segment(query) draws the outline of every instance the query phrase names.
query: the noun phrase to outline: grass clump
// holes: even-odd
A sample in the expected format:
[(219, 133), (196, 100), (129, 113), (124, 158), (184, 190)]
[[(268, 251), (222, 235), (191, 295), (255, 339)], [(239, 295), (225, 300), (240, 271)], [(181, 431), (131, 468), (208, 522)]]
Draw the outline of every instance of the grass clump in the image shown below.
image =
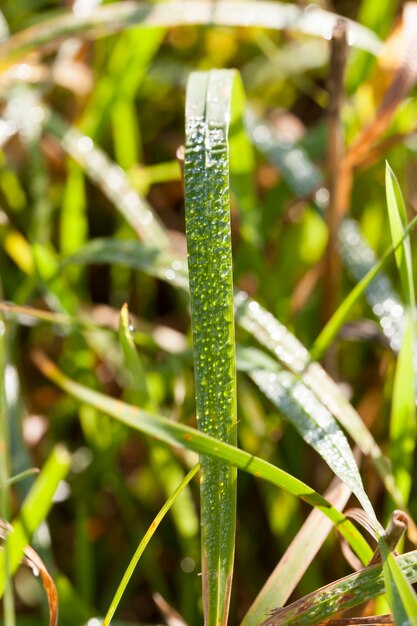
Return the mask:
[[(243, 2), (90, 3), (77, 0), (58, 10), (49, 4), (5, 1), (0, 14), (0, 187), (1, 277), (0, 582), (4, 626), (179, 623), (217, 626), (239, 622), (243, 625), (417, 623), (416, 485), (413, 476), (415, 449), (415, 315), (413, 232), (414, 89), (415, 5), (407, 3), (395, 23), (392, 2), (382, 14), (375, 0), (356, 0), (346, 16), (289, 3)], [(43, 592), (29, 570), (41, 577)]]

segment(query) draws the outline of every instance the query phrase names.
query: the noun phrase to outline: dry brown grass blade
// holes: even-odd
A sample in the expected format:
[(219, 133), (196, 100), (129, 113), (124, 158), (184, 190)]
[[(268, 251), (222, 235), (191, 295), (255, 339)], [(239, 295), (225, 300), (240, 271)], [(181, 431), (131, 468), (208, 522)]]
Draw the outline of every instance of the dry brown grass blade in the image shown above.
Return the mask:
[[(24, 564), (28, 566), (36, 577), (40, 576), (47, 597), (49, 609), (49, 626), (57, 626), (58, 618), (58, 596), (56, 587), (54, 582), (45, 565), (40, 557), (33, 548), (27, 545), (24, 551), (24, 556), (21, 561)], [(3, 520), (0, 519), (0, 539), (5, 540), (8, 533), (12, 531), (12, 526)]]
[[(331, 524), (326, 520), (320, 511), (313, 510), (310, 514), (264, 585), (244, 619), (242, 626), (248, 623), (259, 623), (271, 611), (271, 605), (280, 607), (284, 605), (294, 590), (326, 539), (332, 528)], [(338, 478), (334, 478), (325, 493), (326, 499), (339, 509), (343, 510), (351, 494), (349, 487)]]
[[(394, 510), (383, 536), (388, 549), (396, 555), (398, 555), (395, 549), (403, 535), (407, 530), (410, 520), (407, 514), (400, 510)], [(345, 516), (349, 519), (355, 521), (363, 527), (374, 539), (377, 543), (377, 537), (369, 517), (363, 509), (355, 508), (345, 511)], [(340, 537), (341, 550), (345, 558), (356, 572), (364, 567), (359, 560), (354, 554), (344, 539)], [(368, 566), (374, 565), (381, 562), (381, 556), (378, 544)]]
[(326, 220), (328, 228), (328, 240), (325, 258), (324, 291), (328, 296), (324, 299), (322, 320), (324, 324), (329, 320), (336, 308), (340, 278), (340, 261), (338, 253), (338, 234), (340, 222), (347, 210), (346, 199), (341, 181), (340, 169), (345, 153), (343, 127), (341, 119), (341, 111), (345, 94), (344, 85), (344, 75), (347, 57), (347, 23), (341, 19), (336, 24), (332, 32), (329, 76), (328, 83), (329, 101), (327, 111), (328, 138), (327, 155), (329, 186), (329, 202), (326, 214)]
[[(368, 158), (368, 154), (381, 135), (387, 128), (395, 112), (417, 81), (417, 2), (410, 2), (405, 4), (403, 11), (402, 21), (399, 33), (395, 33), (393, 37), (396, 41), (400, 39), (400, 61), (392, 81), (383, 98), (376, 118), (369, 126), (365, 128), (357, 140), (350, 148), (344, 162), (344, 167), (350, 169), (360, 164)], [(390, 39), (388, 39), (383, 54), (387, 54), (386, 50), (390, 45)]]
[(167, 626), (187, 626), (187, 624), (179, 613), (158, 593), (154, 593), (152, 597), (155, 603), (163, 616)]
[[(397, 554), (395, 549), (408, 527), (409, 523), (409, 517), (402, 510), (393, 510), (390, 521), (384, 534), (384, 539), (389, 550)], [(382, 558), (378, 547), (368, 565), (373, 565), (381, 562)]]

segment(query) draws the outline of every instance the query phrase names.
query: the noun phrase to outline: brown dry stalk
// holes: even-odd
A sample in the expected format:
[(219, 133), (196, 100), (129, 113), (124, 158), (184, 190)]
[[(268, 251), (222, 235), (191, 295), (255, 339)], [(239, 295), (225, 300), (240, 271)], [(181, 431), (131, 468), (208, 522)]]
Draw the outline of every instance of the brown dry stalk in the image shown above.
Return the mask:
[[(45, 592), (47, 596), (49, 611), (49, 626), (57, 626), (58, 618), (58, 596), (56, 586), (43, 561), (34, 549), (29, 546), (26, 546), (21, 563), (28, 566), (36, 577), (40, 575)], [(4, 542), (6, 539), (8, 534), (13, 531), (12, 525), (0, 519), (0, 537)]]
[[(404, 7), (400, 32), (394, 34), (395, 39), (400, 38), (401, 46), (401, 55), (397, 63), (397, 68), (392, 81), (383, 98), (377, 115), (374, 121), (364, 129), (358, 138), (349, 149), (343, 164), (344, 169), (350, 170), (360, 164), (368, 158), (368, 154), (383, 132), (385, 132), (395, 112), (417, 81), (417, 2), (408, 2)], [(391, 37), (386, 41), (385, 51), (381, 54), (385, 55), (390, 46)]]
[(325, 293), (323, 315), (323, 323), (327, 322), (336, 308), (337, 296), (340, 274), (340, 263), (337, 250), (338, 232), (340, 222), (346, 210), (346, 200), (343, 194), (342, 180), (340, 168), (343, 161), (345, 151), (343, 129), (341, 119), (341, 111), (344, 95), (344, 74), (347, 57), (347, 29), (346, 22), (340, 18), (333, 30), (331, 45), (330, 63), (328, 84), (329, 100), (327, 111), (328, 135), (327, 157), (328, 163), (329, 191), (329, 203), (326, 218), (328, 229), (328, 241), (325, 258), (324, 285)]

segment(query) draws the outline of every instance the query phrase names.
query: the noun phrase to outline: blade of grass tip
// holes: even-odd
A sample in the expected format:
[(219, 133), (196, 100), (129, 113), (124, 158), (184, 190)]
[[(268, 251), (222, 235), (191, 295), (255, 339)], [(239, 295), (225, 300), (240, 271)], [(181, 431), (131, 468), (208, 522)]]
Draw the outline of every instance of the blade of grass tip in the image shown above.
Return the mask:
[[(242, 621), (241, 626), (258, 626), (262, 620), (266, 619), (273, 610), (284, 605), (316, 555), (332, 528), (330, 521), (324, 518), (320, 511), (313, 509), (264, 585)], [(351, 494), (351, 490), (337, 477), (323, 496), (338, 509), (343, 510)]]
[[(25, 548), (30, 541), (30, 537), (46, 517), (52, 504), (52, 500), (60, 481), (64, 479), (69, 469), (70, 463), (70, 455), (63, 446), (57, 445), (48, 458), (39, 475), (24, 501), (19, 515), (12, 525), (12, 531), (8, 536), (6, 543), (9, 551), (10, 574), (15, 572), (19, 564)], [(5, 554), (3, 550), (0, 554), (0, 597), (2, 596), (5, 586)]]
[[(6, 403), (5, 378), (6, 356), (6, 344), (5, 339), (6, 331), (6, 327), (2, 316), (0, 316), (0, 517), (8, 523), (9, 517), (10, 499), (9, 464), (9, 445), (10, 441), (8, 419), (8, 415)], [(5, 577), (4, 588), (4, 614), (5, 626), (15, 626), (16, 620), (15, 613), (14, 594), (12, 580), (11, 558), (10, 549), (6, 541), (3, 553), (4, 558), (3, 567), (0, 571), (0, 576)]]
[(125, 572), (112, 600), (103, 622), (102, 626), (109, 626), (111, 621), (137, 565), (140, 558), (159, 525), (176, 500), (199, 470), (200, 466), (197, 463), (188, 473), (162, 507), (157, 515), (152, 522), (140, 543), (131, 560)]
[(309, 352), (312, 360), (320, 360), (342, 327), (348, 319), (350, 313), (355, 305), (365, 292), (367, 288), (375, 277), (381, 270), (397, 249), (399, 249), (403, 242), (417, 225), (417, 216), (415, 216), (406, 227), (399, 241), (390, 245), (385, 251), (381, 257), (366, 274), (355, 286), (338, 308), (317, 337)]
[(415, 370), (413, 349), (415, 340), (415, 298), (410, 241), (408, 236), (404, 238), (404, 232), (407, 227), (407, 217), (403, 197), (397, 179), (386, 162), (386, 187), (388, 214), (393, 244), (402, 244), (396, 248), (395, 258), (401, 280), (403, 294), (407, 305), (406, 312), (406, 327), (399, 355), (394, 381), (390, 426), (391, 454), (393, 462), (394, 476), (406, 502), (411, 488), (411, 473), (414, 453), (416, 428), (415, 383)]
[[(186, 100), (186, 138), (184, 172), (186, 229), (190, 291), (196, 399), (198, 427), (203, 432), (235, 446), (237, 438), (235, 350), (230, 213), (228, 135), (232, 97), (239, 81), (236, 71), (219, 70), (206, 73), (192, 73), (189, 79)], [(203, 602), (206, 626), (226, 624), (229, 608), (233, 568), (236, 518), (236, 469), (209, 457), (201, 456), (201, 522)]]
[(278, 486), (322, 511), (333, 522), (363, 563), (367, 563), (372, 557), (373, 552), (361, 534), (340, 511), (328, 503), (326, 499), (298, 479), (266, 461), (247, 452), (197, 430), (152, 413), (147, 412), (92, 390), (68, 378), (42, 353), (37, 352), (32, 354), (32, 359), (45, 376), (66, 392), (81, 401), (141, 432), (169, 444), (191, 450), (201, 455), (208, 455), (233, 465), (239, 469)]
[[(49, 52), (57, 47), (62, 40), (71, 36), (81, 36), (88, 31), (88, 38), (108, 35), (132, 26), (159, 26), (168, 27), (197, 24), (271, 28), (279, 30), (284, 29), (330, 39), (332, 30), (339, 16), (318, 8), (306, 12), (304, 8), (279, 2), (243, 2), (220, 0), (188, 0), (186, 4), (176, 0), (155, 5), (145, 3), (140, 5), (134, 2), (122, 2), (100, 7), (87, 16), (78, 16), (68, 13), (49, 19), (13, 35), (0, 49), (0, 68), (5, 69), (35, 49), (38, 54)], [(357, 47), (368, 51), (372, 54), (377, 54), (381, 46), (379, 38), (370, 30), (351, 20), (347, 20), (349, 28), (349, 40)]]
[(134, 403), (139, 406), (146, 407), (149, 401), (149, 395), (146, 382), (146, 373), (142, 362), (138, 354), (132, 337), (131, 326), (129, 318), (129, 312), (127, 304), (124, 304), (120, 312), (119, 329), (119, 340), (123, 353), (127, 370), (132, 378), (132, 384), (134, 391)]
[[(270, 615), (260, 626), (297, 626), (301, 624), (310, 625), (317, 624), (331, 617), (335, 614), (359, 605), (379, 596), (385, 592), (383, 573), (381, 565), (375, 565), (354, 573), (317, 590), (283, 608), (279, 608)], [(417, 551), (413, 551), (396, 558), (390, 555), (392, 561), (396, 564), (398, 569), (409, 583), (417, 582)], [(409, 625), (415, 623), (409, 621)]]

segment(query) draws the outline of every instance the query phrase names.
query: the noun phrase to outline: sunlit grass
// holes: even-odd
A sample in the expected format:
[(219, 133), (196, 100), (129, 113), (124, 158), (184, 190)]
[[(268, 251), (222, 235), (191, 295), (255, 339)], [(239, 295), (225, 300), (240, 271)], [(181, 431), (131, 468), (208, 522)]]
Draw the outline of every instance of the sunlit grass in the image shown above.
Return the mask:
[[(413, 235), (416, 219), (412, 219), (415, 104), (412, 90), (417, 76), (408, 62), (415, 52), (413, 6), (409, 4), (395, 29), (393, 3), (370, 0), (351, 2), (348, 28), (349, 54), (340, 125), (346, 150), (340, 163), (329, 163), (326, 118), (329, 79), (328, 46), (337, 15), (291, 2), (235, 2), (99, 3), (94, 7), (80, 1), (50, 12), (48, 3), (4, 1), (0, 12), (0, 191), (1, 333), (0, 524), (0, 580), (5, 626), (47, 624), (39, 585), (18, 566), (22, 562), (39, 569), (49, 605), (49, 625), (56, 626), (58, 588), (61, 626), (168, 622), (214, 625), (239, 622), (246, 626), (320, 623), (349, 608), (357, 618), (372, 611), (374, 599), (385, 594), (395, 624), (416, 624), (417, 600), (411, 584), (417, 581), (416, 482), (412, 479), (415, 445), (415, 315)], [(329, 173), (339, 167), (343, 209), (333, 253), (338, 275), (338, 293), (326, 294), (328, 265), (324, 263)], [(395, 506), (408, 514), (408, 530), (396, 560), (386, 525)], [(350, 574), (332, 527), (356, 553), (359, 572)], [(329, 322), (323, 324), (323, 301), (337, 302)], [(379, 542), (371, 544), (356, 522), (361, 520)], [(201, 482), (192, 481), (200, 457)], [(362, 507), (351, 515), (345, 508)]]

